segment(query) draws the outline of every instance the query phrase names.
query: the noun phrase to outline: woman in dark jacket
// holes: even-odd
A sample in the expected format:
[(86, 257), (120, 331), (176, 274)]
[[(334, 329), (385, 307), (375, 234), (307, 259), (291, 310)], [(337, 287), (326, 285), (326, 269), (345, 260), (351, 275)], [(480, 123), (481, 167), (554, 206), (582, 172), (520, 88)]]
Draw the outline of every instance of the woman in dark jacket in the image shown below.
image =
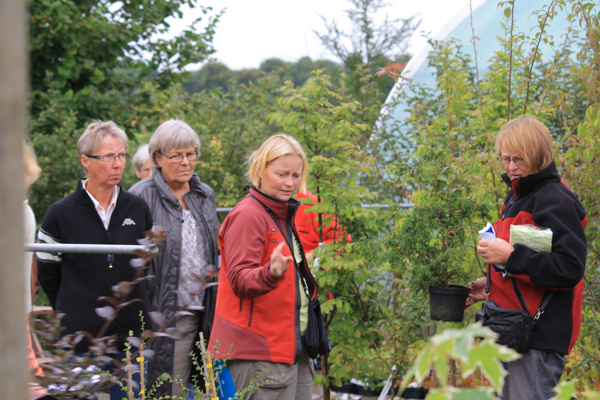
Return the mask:
[[(584, 231), (587, 220), (584, 208), (575, 196), (561, 180), (553, 160), (552, 139), (548, 130), (542, 123), (533, 118), (522, 117), (508, 122), (498, 134), (496, 142), (498, 157), (506, 173), (501, 176), (510, 189), (502, 209), (501, 218), (493, 225), (498, 241), (480, 240), (477, 250), (487, 263), (490, 282), (489, 291), (489, 300), (494, 300), (501, 308), (523, 310), (513, 283), (513, 277), (532, 318), (536, 313), (546, 292), (554, 290), (549, 302), (533, 331), (531, 348), (524, 353), (522, 358), (505, 365), (508, 372), (502, 394), (503, 399), (521, 399), (528, 400), (547, 399), (553, 396), (553, 391), (563, 372), (566, 354), (572, 349), (579, 335), (581, 320), (583, 281), (586, 259), (587, 242)], [(522, 244), (510, 245), (510, 225), (531, 225), (552, 230), (551, 251), (536, 251)], [(481, 278), (468, 285), (471, 289), (469, 305), (485, 299), (486, 278)]]
[(195, 347), (200, 331), (208, 340), (213, 320), (216, 295), (216, 288), (212, 286), (203, 291), (203, 282), (217, 267), (218, 258), (217, 239), (218, 224), (214, 193), (209, 186), (201, 182), (193, 167), (199, 155), (200, 143), (198, 136), (184, 121), (170, 120), (160, 125), (151, 138), (149, 146), (150, 158), (154, 166), (152, 176), (135, 184), (129, 191), (143, 197), (150, 207), (156, 225), (167, 231), (167, 237), (160, 249), (161, 255), (152, 261), (148, 273), (156, 278), (147, 281), (151, 309), (163, 313), (168, 322), (180, 308), (185, 307), (193, 314), (176, 316), (174, 324), (182, 334), (182, 339), (175, 340), (161, 336), (153, 342), (152, 348), (155, 353), (149, 362), (148, 381), (151, 388), (160, 375), (167, 373), (175, 378), (173, 385), (164, 383), (158, 387), (155, 397), (171, 395), (178, 396), (185, 392), (195, 367), (189, 354)]

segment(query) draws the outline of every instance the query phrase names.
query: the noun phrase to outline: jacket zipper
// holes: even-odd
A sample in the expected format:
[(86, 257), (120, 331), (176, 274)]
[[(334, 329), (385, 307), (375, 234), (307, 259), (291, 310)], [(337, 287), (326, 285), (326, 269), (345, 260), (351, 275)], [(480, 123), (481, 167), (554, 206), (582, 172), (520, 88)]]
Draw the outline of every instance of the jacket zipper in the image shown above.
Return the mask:
[(251, 302), (250, 309), (250, 313), (249, 318), (248, 327), (251, 327), (253, 314), (254, 303), (254, 299), (252, 299)]
[[(254, 299), (252, 299), (251, 302), (250, 306), (250, 310), (248, 322), (248, 327), (251, 327), (253, 314), (254, 303)], [(240, 301), (239, 312), (241, 313), (243, 309), (243, 301), (241, 298)]]

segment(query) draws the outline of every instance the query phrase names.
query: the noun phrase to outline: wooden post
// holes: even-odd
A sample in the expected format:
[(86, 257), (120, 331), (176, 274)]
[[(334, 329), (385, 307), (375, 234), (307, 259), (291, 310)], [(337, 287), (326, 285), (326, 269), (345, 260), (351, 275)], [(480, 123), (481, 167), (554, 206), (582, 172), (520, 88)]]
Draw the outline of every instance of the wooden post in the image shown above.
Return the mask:
[(28, 70), (27, 59), (26, 12), (26, 0), (0, 0), (0, 256), (0, 355), (0, 385), (3, 400), (22, 400), (28, 398), (27, 387), (28, 380), (26, 351), (25, 281), (23, 250), (23, 201), (24, 197), (23, 152), (22, 143), (26, 126), (26, 105)]

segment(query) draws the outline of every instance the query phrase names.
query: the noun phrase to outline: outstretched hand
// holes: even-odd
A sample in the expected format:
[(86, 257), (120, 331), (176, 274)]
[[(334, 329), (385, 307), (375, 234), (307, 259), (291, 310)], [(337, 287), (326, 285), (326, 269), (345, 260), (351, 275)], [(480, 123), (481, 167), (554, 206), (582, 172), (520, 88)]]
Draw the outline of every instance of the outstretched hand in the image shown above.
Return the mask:
[(271, 257), (270, 268), (271, 272), (275, 277), (279, 277), (283, 275), (286, 271), (289, 265), (293, 260), (293, 256), (282, 256), (282, 250), (285, 242), (281, 242), (273, 251)]

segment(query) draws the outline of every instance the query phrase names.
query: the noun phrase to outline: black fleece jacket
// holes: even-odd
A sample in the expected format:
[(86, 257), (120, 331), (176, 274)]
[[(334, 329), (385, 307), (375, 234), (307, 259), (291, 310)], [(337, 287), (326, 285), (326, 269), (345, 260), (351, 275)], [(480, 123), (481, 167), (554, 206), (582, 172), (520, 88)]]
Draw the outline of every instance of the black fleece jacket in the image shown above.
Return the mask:
[[(515, 277), (528, 309), (533, 317), (539, 307), (546, 289), (557, 290), (535, 328), (532, 341), (532, 348), (539, 350), (552, 350), (563, 355), (568, 353), (574, 345), (580, 331), (582, 311), (583, 277), (585, 270), (587, 243), (584, 231), (587, 221), (585, 210), (576, 197), (561, 180), (553, 161), (548, 167), (537, 173), (511, 181), (505, 173), (502, 177), (510, 189), (502, 209), (502, 216), (494, 225), (497, 237), (509, 241), (511, 225), (531, 225), (551, 229), (553, 233), (551, 253), (543, 251), (537, 252), (523, 244), (516, 244), (506, 263), (506, 271)], [(513, 288), (511, 279), (491, 269), (490, 299), (496, 301), (500, 307), (512, 309), (522, 309)]]
[[(38, 252), (37, 256), (38, 260), (38, 279), (53, 308), (66, 314), (60, 321), (63, 328), (62, 336), (80, 331), (84, 331), (96, 336), (105, 322), (96, 313), (95, 308), (110, 305), (105, 301), (100, 301), (98, 297), (105, 296), (113, 297), (112, 287), (121, 281), (132, 281), (136, 272), (129, 264), (134, 255), (81, 254), (67, 253), (50, 253)], [(152, 220), (149, 208), (142, 198), (120, 190), (108, 229), (106, 229), (91, 200), (82, 185), (81, 179), (75, 191), (52, 205), (45, 216), (38, 235), (39, 243), (109, 244), (136, 245), (138, 239), (144, 238), (144, 232), (152, 229)], [(136, 335), (141, 332), (140, 310), (146, 312), (146, 306), (143, 301), (134, 301), (119, 312), (107, 330), (106, 335), (117, 335), (120, 349), (130, 330)], [(141, 285), (137, 285), (129, 296), (129, 300), (145, 298)], [(75, 347), (78, 352), (86, 351), (89, 343), (83, 341)], [(150, 323), (149, 317), (145, 316), (146, 325)]]

